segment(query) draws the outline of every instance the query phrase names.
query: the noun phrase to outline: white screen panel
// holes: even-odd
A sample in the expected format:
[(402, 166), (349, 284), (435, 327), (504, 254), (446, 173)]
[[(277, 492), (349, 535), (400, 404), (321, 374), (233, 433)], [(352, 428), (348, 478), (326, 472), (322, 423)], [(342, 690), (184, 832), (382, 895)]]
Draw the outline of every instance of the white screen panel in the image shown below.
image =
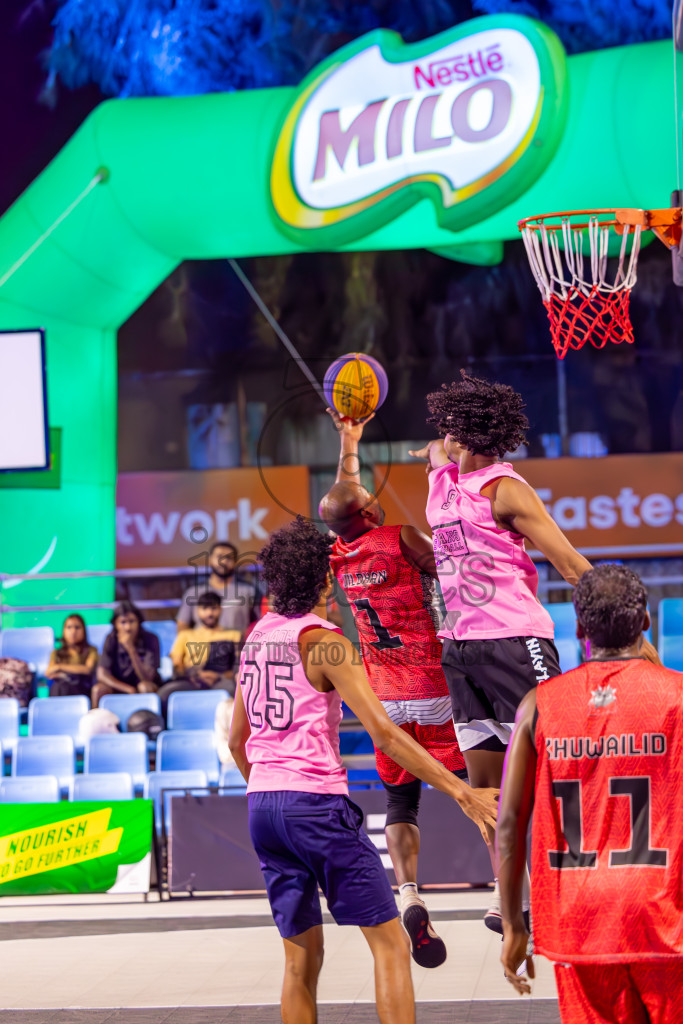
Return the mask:
[(43, 340), (41, 330), (32, 331), (0, 332), (0, 470), (19, 470), (47, 468), (49, 461), (46, 432), (46, 413), (43, 366)]

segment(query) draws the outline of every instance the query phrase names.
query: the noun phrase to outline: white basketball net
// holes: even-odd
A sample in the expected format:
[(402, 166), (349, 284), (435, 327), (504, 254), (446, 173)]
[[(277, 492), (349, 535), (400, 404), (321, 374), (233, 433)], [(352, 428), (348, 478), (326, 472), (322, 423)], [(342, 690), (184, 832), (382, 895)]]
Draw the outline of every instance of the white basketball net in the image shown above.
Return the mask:
[[(537, 227), (525, 226), (521, 231), (532, 272), (545, 302), (549, 301), (553, 294), (566, 300), (572, 291), (588, 296), (597, 292), (608, 294), (632, 288), (637, 280), (637, 264), (640, 247), (641, 225), (625, 225), (618, 257), (618, 267), (612, 281), (607, 280), (610, 226), (600, 222), (599, 218), (594, 215), (589, 217), (587, 228), (574, 228), (568, 216), (561, 219), (561, 226), (564, 251), (560, 248), (558, 227), (549, 229), (544, 223)], [(587, 233), (590, 247), (590, 277), (584, 271), (584, 246)], [(628, 249), (629, 238), (633, 238), (629, 254)]]

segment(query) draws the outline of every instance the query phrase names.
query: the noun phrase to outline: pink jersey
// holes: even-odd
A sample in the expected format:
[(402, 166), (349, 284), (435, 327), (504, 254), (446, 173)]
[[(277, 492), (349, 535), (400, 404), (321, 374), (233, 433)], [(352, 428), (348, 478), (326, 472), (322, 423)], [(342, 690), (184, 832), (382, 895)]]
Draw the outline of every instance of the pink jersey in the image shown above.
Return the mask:
[(482, 639), (499, 639), (516, 636), (554, 637), (554, 626), (550, 616), (537, 599), (538, 575), (524, 547), (524, 539), (520, 534), (500, 528), (493, 519), (490, 501), (480, 493), (482, 488), (497, 478), (506, 477), (522, 480), (509, 463), (497, 463), (477, 471), (461, 475), (456, 464), (449, 463), (429, 473), (429, 493), (426, 514), (433, 533), (435, 559), (447, 614), (439, 636), (459, 640)]
[(348, 794), (347, 775), (341, 761), (339, 745), (339, 727), (342, 716), (341, 697), (334, 691), (324, 693), (316, 691), (307, 678), (301, 661), (298, 644), (300, 635), (311, 628), (324, 628), (337, 633), (341, 631), (313, 613), (294, 619), (267, 612), (256, 624), (245, 643), (240, 662), (239, 681), (251, 731), (246, 747), (247, 758), (252, 766), (247, 791), (297, 791), (328, 794)]

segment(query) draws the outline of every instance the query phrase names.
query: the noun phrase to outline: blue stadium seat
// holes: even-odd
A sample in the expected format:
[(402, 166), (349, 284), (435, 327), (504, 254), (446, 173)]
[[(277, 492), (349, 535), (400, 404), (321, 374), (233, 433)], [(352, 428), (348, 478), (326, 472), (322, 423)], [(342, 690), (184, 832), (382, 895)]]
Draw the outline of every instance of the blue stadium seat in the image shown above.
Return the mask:
[(133, 778), (128, 772), (118, 771), (75, 776), (71, 784), (69, 800), (75, 801), (108, 801), (131, 800), (135, 797)]
[(563, 638), (556, 638), (554, 642), (559, 654), (560, 667), (563, 673), (571, 670), (577, 667), (581, 664), (581, 648), (578, 640), (565, 637)]
[(683, 598), (665, 598), (660, 601), (658, 609), (659, 621), (659, 642), (658, 649), (660, 657), (665, 666), (676, 671), (683, 671)]
[(576, 639), (576, 616), (572, 601), (547, 604), (545, 607), (553, 620), (555, 627), (555, 640), (562, 639)]
[(227, 788), (233, 790), (246, 791), (247, 784), (237, 767), (233, 765), (221, 766), (219, 781), (219, 788)]
[(23, 776), (54, 775), (59, 777), (64, 788), (66, 781), (75, 774), (75, 751), (73, 737), (66, 735), (56, 735), (54, 736), (19, 736), (12, 762), (12, 776)]
[(168, 730), (159, 734), (157, 741), (156, 768), (161, 771), (184, 769), (197, 769), (206, 772), (209, 784), (214, 785), (218, 783), (219, 773), (219, 765), (216, 746), (215, 734), (208, 730)]
[[(551, 616), (555, 625), (555, 640), (569, 639), (574, 640), (576, 637), (576, 617), (574, 607), (572, 602), (561, 602), (544, 605)], [(652, 637), (651, 626), (644, 633), (648, 640), (652, 643)]]
[(145, 621), (142, 628), (154, 634), (158, 637), (160, 645), (160, 652), (162, 657), (169, 656), (174, 641), (177, 635), (177, 626), (175, 620), (159, 620), (155, 621)]
[(0, 780), (0, 803), (51, 803), (58, 802), (60, 798), (60, 787), (58, 779), (51, 775), (27, 776), (5, 778)]
[(113, 712), (119, 718), (121, 730), (126, 732), (128, 720), (135, 711), (143, 709), (152, 711), (157, 714), (161, 714), (161, 702), (157, 693), (136, 693), (130, 694), (117, 693), (105, 695), (101, 698), (98, 706), (102, 708)]
[[(208, 782), (206, 772), (199, 770), (175, 770), (173, 771), (156, 771), (148, 774), (145, 782), (144, 797), (153, 800), (155, 828), (158, 834), (162, 833), (162, 823), (168, 835), (170, 831), (170, 803), (171, 797), (181, 795), (186, 790), (205, 792), (208, 788)], [(162, 821), (162, 794), (164, 808)]]
[(132, 776), (136, 789), (142, 790), (149, 767), (146, 733), (118, 733), (94, 735), (86, 741), (84, 761), (84, 774), (98, 773), (127, 772)]
[(186, 691), (179, 691), (171, 694), (168, 703), (167, 719), (168, 729), (195, 730), (212, 730), (214, 727), (216, 708), (218, 704), (229, 698), (228, 691), (221, 689)]
[[(20, 708), (19, 701), (15, 698), (0, 698), (0, 740), (4, 755), (13, 754), (19, 734), (19, 728)], [(0, 758), (0, 767), (3, 761)]]
[(113, 629), (112, 625), (108, 623), (106, 624), (95, 624), (87, 626), (87, 634), (88, 642), (97, 648), (98, 651), (101, 655), (103, 648), (105, 639)]
[(90, 699), (83, 695), (35, 698), (30, 701), (28, 711), (28, 736), (47, 736), (68, 735), (73, 739), (77, 750), (82, 749), (82, 743), (78, 740), (79, 724), (81, 719), (90, 709)]
[(44, 675), (48, 665), (51, 653), (55, 646), (55, 639), (52, 627), (44, 626), (34, 626), (30, 627), (8, 628), (0, 631), (0, 657), (13, 657), (25, 660), (38, 675)]
[(144, 621), (143, 628), (156, 635), (159, 638), (161, 662), (159, 672), (162, 679), (167, 680), (171, 678), (173, 674), (173, 666), (170, 657), (170, 651), (177, 634), (177, 623), (173, 620), (157, 620), (153, 621)]

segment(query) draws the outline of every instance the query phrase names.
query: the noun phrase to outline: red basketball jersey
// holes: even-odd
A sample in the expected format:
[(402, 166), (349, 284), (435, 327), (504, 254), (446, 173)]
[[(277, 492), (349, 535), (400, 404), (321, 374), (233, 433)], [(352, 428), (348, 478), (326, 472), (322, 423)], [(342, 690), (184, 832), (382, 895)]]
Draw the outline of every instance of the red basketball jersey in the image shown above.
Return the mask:
[(372, 688), (380, 700), (414, 700), (448, 696), (448, 689), (441, 667), (441, 645), (436, 634), (433, 606), (434, 584), (430, 576), (422, 573), (406, 560), (400, 548), (400, 526), (382, 526), (370, 530), (349, 544), (338, 538), (332, 550), (331, 564), (338, 582), (348, 597), (358, 630), (364, 666)]
[(683, 675), (638, 658), (622, 661), (590, 662), (537, 688), (536, 742), (538, 757), (532, 847), (532, 917), (536, 950), (550, 959), (569, 962), (616, 962), (683, 957)]

